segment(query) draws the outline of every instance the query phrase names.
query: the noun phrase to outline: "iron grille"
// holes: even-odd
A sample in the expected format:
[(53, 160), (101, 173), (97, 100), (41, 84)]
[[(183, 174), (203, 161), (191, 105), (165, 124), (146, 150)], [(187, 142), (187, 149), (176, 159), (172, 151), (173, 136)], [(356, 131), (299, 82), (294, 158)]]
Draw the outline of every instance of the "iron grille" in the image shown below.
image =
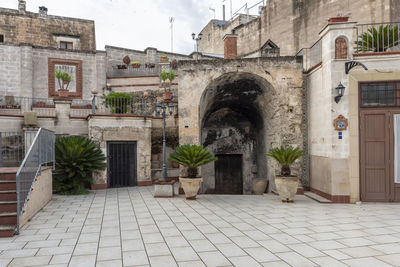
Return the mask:
[(360, 83), (360, 107), (396, 107), (400, 106), (400, 81), (395, 82), (376, 82)]

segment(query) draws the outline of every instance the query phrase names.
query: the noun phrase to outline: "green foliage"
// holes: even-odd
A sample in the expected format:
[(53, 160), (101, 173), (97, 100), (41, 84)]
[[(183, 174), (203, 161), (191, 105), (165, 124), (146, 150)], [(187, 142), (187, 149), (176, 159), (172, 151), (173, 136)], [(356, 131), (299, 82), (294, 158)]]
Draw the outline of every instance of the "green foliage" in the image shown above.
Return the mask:
[(174, 80), (176, 75), (175, 74), (173, 70), (168, 71), (164, 69), (164, 70), (161, 71), (160, 75), (160, 79), (164, 82), (168, 79), (171, 83)]
[(140, 66), (141, 64), (141, 62), (139, 61), (133, 61), (132, 60), (131, 65), (136, 65)]
[[(67, 73), (60, 70), (56, 70), (55, 72), (55, 76), (58, 82), (60, 89), (68, 89), (68, 87), (72, 79), (71, 75), (70, 75)], [(65, 88), (63, 87), (66, 86)]]
[(113, 113), (122, 114), (128, 113), (133, 103), (132, 97), (130, 94), (121, 92), (113, 92), (107, 95), (103, 95), (102, 98), (104, 99), (104, 103), (107, 108), (111, 108), (111, 112)]
[(161, 55), (160, 58), (167, 59), (168, 57), (168, 56), (164, 54), (165, 55)]
[(188, 178), (196, 178), (198, 174), (198, 167), (217, 160), (213, 153), (212, 153), (207, 149), (203, 148), (203, 146), (191, 145), (183, 145), (177, 147), (175, 151), (169, 157), (169, 161), (175, 162), (188, 168)]
[(54, 176), (54, 185), (56, 193), (61, 194), (81, 194), (88, 193), (84, 186), (92, 183), (92, 176), (93, 172), (104, 170), (106, 168), (105, 157), (99, 147), (90, 139), (78, 136), (70, 136), (66, 137), (57, 137), (55, 144), (55, 156), (56, 162)]
[(281, 166), (281, 175), (284, 176), (290, 176), (291, 174), (290, 165), (292, 164), (299, 158), (304, 154), (304, 151), (299, 149), (300, 148), (295, 148), (291, 147), (285, 148), (282, 146), (279, 148), (272, 148), (266, 155), (273, 158), (278, 161), (278, 162)]
[(359, 40), (355, 42), (359, 52), (366, 52), (370, 51), (375, 52), (383, 52), (392, 47), (399, 45), (399, 25), (387, 25), (385, 26), (381, 25), (376, 28), (372, 28), (368, 29), (368, 31), (363, 33), (359, 36)]

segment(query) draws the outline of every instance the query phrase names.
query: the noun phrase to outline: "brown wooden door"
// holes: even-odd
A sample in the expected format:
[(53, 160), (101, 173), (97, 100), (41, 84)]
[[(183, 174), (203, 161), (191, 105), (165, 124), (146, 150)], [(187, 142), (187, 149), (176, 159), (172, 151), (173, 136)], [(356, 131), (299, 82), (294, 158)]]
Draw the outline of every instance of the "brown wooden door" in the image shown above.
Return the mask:
[(391, 159), (390, 134), (390, 112), (386, 110), (362, 110), (360, 114), (360, 163), (361, 201), (391, 201), (391, 172), (390, 163)]
[(215, 194), (243, 194), (242, 164), (242, 155), (217, 155), (218, 159), (215, 163)]

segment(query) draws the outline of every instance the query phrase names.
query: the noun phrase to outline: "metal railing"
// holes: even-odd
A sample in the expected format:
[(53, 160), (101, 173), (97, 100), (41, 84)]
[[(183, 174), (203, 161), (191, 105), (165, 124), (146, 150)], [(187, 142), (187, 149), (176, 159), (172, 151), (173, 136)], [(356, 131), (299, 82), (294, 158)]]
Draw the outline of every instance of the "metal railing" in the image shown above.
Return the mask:
[(55, 159), (55, 136), (54, 132), (41, 128), (40, 128), (35, 137), (31, 146), (26, 154), (24, 159), (17, 172), (16, 177), (17, 199), (17, 234), (19, 233), (20, 217), (29, 198), (30, 192), (32, 191), (34, 182), (40, 173), (43, 165), (52, 163), (54, 169)]
[(0, 114), (15, 115), (22, 115), (26, 111), (36, 111), (39, 116), (52, 116), (52, 117), (56, 116), (55, 105), (53, 99), (39, 98), (19, 97), (10, 95), (0, 96)]
[(400, 22), (392, 22), (388, 23), (380, 23), (362, 24), (358, 24), (356, 28), (357, 41), (355, 43), (355, 52), (360, 53), (383, 52), (400, 51)]
[(95, 97), (94, 102), (93, 100), (92, 114), (105, 115), (154, 115), (155, 108), (155, 104), (151, 99), (130, 97), (128, 98), (118, 98), (110, 97), (104, 96), (106, 97)]
[(144, 76), (155, 75), (159, 75), (160, 71), (160, 65), (158, 64), (150, 64), (148, 63), (136, 68), (132, 67), (132, 66), (121, 65), (121, 67), (124, 66), (127, 68), (125, 69), (119, 69), (118, 66), (114, 66), (110, 69), (107, 72), (107, 77), (116, 77), (137, 76)]
[(25, 149), (24, 132), (1, 132), (0, 135), (0, 167), (19, 167), (24, 158), (25, 154)]
[(303, 67), (304, 71), (308, 71), (310, 70), (322, 62), (322, 40), (320, 39), (309, 48), (304, 48), (299, 51), (296, 56), (303, 56)]
[(70, 117), (79, 118), (87, 118), (87, 116), (93, 113), (92, 110), (92, 100), (79, 100), (74, 99), (72, 102), (70, 110)]

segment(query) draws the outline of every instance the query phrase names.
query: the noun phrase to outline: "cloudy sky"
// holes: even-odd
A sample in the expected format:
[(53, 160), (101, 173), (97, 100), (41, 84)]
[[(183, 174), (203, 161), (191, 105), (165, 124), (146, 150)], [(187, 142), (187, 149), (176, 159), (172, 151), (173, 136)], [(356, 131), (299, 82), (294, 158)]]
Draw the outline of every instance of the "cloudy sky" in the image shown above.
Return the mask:
[[(188, 54), (194, 50), (194, 43), (191, 38), (191, 32), (199, 33), (209, 20), (214, 18), (214, 12), (209, 9), (214, 8), (216, 19), (222, 19), (222, 4), (226, 5), (227, 19), (230, 15), (230, 3), (232, 1), (233, 13), (247, 3), (249, 7), (261, 1), (259, 0), (226, 0), (223, 4), (223, 0), (105, 0), (26, 0), (28, 11), (38, 12), (38, 6), (45, 6), (50, 10), (48, 14), (90, 19), (95, 21), (96, 27), (97, 49), (103, 50), (105, 45), (110, 45), (142, 50), (148, 47), (155, 47), (160, 50), (171, 51), (171, 37), (169, 17), (174, 17), (174, 52)], [(17, 9), (18, 0), (0, 0), (0, 7)], [(251, 15), (257, 13), (257, 6), (250, 11)]]

